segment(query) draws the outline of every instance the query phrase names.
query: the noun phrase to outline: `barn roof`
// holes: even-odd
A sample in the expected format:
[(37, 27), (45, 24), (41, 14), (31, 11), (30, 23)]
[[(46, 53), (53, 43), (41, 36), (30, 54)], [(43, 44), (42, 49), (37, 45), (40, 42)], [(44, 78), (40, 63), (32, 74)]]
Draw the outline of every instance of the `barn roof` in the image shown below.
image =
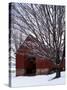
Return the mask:
[[(41, 53), (42, 50), (47, 50), (47, 45), (46, 47), (42, 49), (42, 46), (41, 48), (39, 44), (41, 44), (41, 42), (33, 36), (30, 34), (28, 36), (23, 43), (18, 50), (18, 51), (22, 52), (20, 51), (23, 51), (24, 47), (26, 49), (31, 49), (31, 51), (27, 54), (29, 55), (40, 56), (41, 57), (42, 56)], [(42, 54), (43, 54), (43, 53), (42, 52)]]

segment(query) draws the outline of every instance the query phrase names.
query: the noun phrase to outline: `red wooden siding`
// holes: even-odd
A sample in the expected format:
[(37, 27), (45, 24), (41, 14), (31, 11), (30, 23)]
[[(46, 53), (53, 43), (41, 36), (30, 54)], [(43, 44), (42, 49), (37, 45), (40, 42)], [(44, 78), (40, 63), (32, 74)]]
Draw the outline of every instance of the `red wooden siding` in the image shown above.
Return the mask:
[(24, 68), (24, 56), (20, 54), (17, 54), (16, 57), (16, 68)]
[(46, 68), (51, 69), (55, 66), (53, 62), (52, 61), (45, 58), (46, 59), (42, 59), (36, 60), (36, 68)]

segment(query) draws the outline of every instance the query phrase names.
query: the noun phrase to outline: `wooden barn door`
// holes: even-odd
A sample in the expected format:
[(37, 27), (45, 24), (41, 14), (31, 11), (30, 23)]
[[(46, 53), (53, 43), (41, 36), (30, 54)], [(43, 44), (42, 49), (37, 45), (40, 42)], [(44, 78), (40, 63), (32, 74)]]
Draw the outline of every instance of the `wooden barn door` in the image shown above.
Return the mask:
[(26, 74), (28, 76), (32, 76), (36, 74), (36, 64), (35, 57), (28, 57), (27, 61)]

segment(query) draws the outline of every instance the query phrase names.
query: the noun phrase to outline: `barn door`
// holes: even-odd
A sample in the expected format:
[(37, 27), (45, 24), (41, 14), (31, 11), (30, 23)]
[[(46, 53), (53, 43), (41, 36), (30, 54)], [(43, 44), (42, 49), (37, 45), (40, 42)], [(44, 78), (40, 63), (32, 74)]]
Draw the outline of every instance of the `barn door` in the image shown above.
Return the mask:
[(36, 73), (36, 66), (35, 57), (28, 57), (27, 62), (26, 75), (31, 76), (35, 75)]

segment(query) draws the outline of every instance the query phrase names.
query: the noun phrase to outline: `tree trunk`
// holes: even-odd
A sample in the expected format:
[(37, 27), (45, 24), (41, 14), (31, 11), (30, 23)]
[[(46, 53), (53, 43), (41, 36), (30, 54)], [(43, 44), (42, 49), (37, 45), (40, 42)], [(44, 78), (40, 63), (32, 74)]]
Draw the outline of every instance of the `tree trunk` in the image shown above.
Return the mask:
[(61, 77), (61, 73), (59, 68), (56, 68), (56, 78), (57, 78)]
[(57, 49), (57, 53), (56, 56), (57, 54), (56, 59), (56, 78), (59, 78), (61, 76), (59, 64), (60, 64), (59, 52), (59, 49)]

